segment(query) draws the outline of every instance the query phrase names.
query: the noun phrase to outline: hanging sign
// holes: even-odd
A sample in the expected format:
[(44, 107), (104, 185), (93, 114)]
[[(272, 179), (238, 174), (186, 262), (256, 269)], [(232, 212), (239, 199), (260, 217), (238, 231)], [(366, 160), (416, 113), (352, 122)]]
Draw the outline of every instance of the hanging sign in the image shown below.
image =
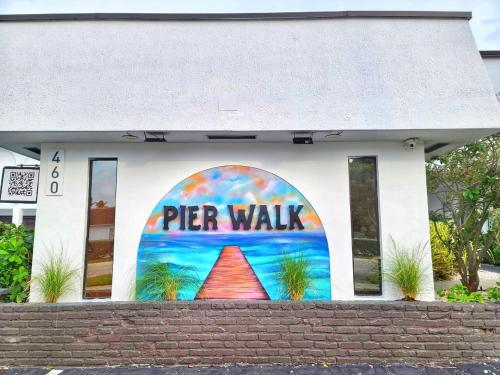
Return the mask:
[(39, 168), (37, 167), (26, 167), (8, 166), (3, 168), (0, 192), (0, 202), (9, 203), (36, 203), (38, 190)]

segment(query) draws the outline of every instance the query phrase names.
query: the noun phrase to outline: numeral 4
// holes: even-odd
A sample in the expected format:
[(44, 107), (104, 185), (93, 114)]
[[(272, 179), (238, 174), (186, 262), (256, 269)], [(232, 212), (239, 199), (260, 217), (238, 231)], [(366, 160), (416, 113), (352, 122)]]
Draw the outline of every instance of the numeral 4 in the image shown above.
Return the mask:
[(58, 163), (60, 162), (59, 151), (56, 151), (56, 152), (53, 157), (52, 160), (53, 161)]

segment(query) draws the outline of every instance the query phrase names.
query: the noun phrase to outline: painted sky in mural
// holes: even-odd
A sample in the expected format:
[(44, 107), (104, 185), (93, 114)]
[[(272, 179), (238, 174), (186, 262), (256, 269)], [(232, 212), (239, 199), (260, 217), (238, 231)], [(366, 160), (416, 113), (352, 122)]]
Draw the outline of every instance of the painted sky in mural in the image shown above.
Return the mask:
[[(137, 277), (140, 278), (146, 264), (152, 261), (162, 261), (180, 269), (186, 266), (195, 268), (200, 280), (200, 289), (182, 290), (180, 299), (209, 298), (278, 299), (286, 298), (276, 278), (281, 259), (286, 255), (306, 257), (310, 261), (314, 287), (305, 294), (304, 299), (330, 299), (330, 276), (328, 244), (321, 222), (313, 208), (301, 193), (282, 178), (261, 169), (243, 166), (223, 166), (199, 172), (185, 179), (166, 194), (154, 208), (144, 228), (138, 251)], [(203, 224), (203, 206), (213, 206), (217, 208), (217, 231), (181, 231), (179, 217), (169, 222), (169, 231), (164, 230), (164, 206), (179, 206), (200, 206), (197, 224)], [(280, 206), (280, 221), (288, 224), (289, 217), (288, 208), (302, 206), (299, 213), (303, 230), (269, 230), (265, 224), (261, 230), (255, 230), (255, 223), (258, 219), (258, 209), (261, 204), (267, 206), (270, 219), (274, 226), (276, 222), (276, 205)], [(234, 231), (228, 209), (231, 204), (234, 211), (241, 209), (248, 212), (250, 205), (257, 205), (251, 230)], [(237, 280), (225, 280), (237, 274), (255, 287), (250, 292), (233, 295), (219, 283), (221, 279), (234, 284)]]
[[(219, 213), (217, 220), (219, 232), (232, 231), (232, 225), (227, 205), (232, 205), (234, 210), (243, 209), (248, 210), (249, 204), (262, 205), (267, 205), (272, 223), (276, 223), (274, 205), (282, 206), (281, 222), (288, 223), (288, 206), (304, 206), (300, 213), (300, 218), (306, 231), (323, 231), (320, 220), (312, 207), (296, 189), (284, 180), (265, 171), (244, 166), (225, 166), (200, 172), (188, 178), (174, 187), (155, 208), (146, 225), (146, 232), (151, 234), (163, 232), (164, 221), (164, 206), (178, 206), (183, 205), (200, 207), (199, 218), (203, 217), (203, 210), (202, 206), (207, 205), (215, 206)], [(179, 217), (172, 223), (175, 225), (171, 231), (176, 232), (175, 228), (179, 227)]]

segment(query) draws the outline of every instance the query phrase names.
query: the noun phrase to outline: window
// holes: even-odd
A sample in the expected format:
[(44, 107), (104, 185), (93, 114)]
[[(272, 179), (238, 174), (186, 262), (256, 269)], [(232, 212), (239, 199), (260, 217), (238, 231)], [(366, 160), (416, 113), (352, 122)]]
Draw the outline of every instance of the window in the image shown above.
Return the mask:
[(116, 193), (117, 159), (92, 159), (90, 162), (90, 173), (86, 251), (85, 272), (85, 276), (83, 298), (111, 298), (113, 256), (114, 250), (114, 240)]
[(379, 225), (376, 159), (372, 157), (350, 157), (349, 162), (349, 176), (352, 244), (354, 284), (354, 295), (381, 295), (381, 266), (379, 232)]
[(35, 227), (36, 216), (34, 215), (26, 215), (24, 216), (23, 217), (23, 225), (28, 228), (30, 229), (34, 229)]
[(10, 215), (1, 215), (0, 218), (0, 222), (7, 223), (12, 223), (12, 216)]

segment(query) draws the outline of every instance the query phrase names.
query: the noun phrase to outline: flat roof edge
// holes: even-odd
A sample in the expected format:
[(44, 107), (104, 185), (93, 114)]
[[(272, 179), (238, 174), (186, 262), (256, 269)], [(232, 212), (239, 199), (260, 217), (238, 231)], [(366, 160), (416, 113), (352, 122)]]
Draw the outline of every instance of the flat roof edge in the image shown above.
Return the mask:
[(469, 12), (423, 11), (333, 11), (331, 12), (287, 12), (265, 13), (65, 13), (43, 14), (6, 14), (0, 15), (0, 21), (6, 22), (11, 21), (29, 21), (102, 20), (138, 20), (161, 21), (228, 20), (260, 20), (315, 19), (350, 18), (440, 18), (471, 19), (473, 13)]
[(500, 50), (490, 50), (486, 51), (480, 51), (480, 55), (484, 58), (494, 57), (495, 58), (500, 57)]

